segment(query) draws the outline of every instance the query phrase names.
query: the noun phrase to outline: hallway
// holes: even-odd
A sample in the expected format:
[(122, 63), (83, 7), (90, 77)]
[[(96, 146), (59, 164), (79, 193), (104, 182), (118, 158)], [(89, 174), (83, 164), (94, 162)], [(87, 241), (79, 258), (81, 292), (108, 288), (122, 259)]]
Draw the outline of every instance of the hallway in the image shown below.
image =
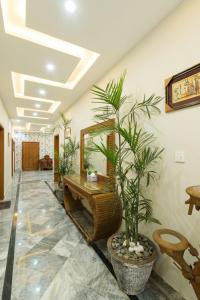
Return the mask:
[[(79, 299), (118, 300), (129, 299), (129, 297), (119, 290), (116, 280), (93, 248), (88, 246), (85, 240), (66, 214), (62, 206), (60, 205), (52, 192), (51, 185), (53, 189), (53, 174), (50, 170), (43, 172), (24, 172), (20, 175), (16, 174), (5, 200), (11, 201), (11, 205), (10, 209), (0, 210), (0, 232), (1, 236), (0, 247), (1, 252), (0, 257), (0, 292), (3, 292), (2, 296), (2, 300), (12, 299), (15, 300), (35, 300), (39, 299), (46, 300), (52, 300), (56, 299), (63, 300)], [(130, 299), (151, 300), (183, 299), (183, 298), (171, 289), (165, 282), (159, 282), (154, 273), (151, 278), (145, 291), (137, 297), (133, 296)], [(102, 241), (97, 244), (101, 247)]]
[[(0, 242), (1, 254), (0, 260), (1, 266), (1, 289), (3, 289), (3, 299), (8, 299), (11, 280), (12, 280), (11, 299), (27, 299), (31, 300), (44, 299), (129, 299), (118, 288), (115, 280), (111, 274), (101, 261), (93, 249), (89, 247), (69, 218), (66, 215), (63, 208), (58, 203), (54, 195), (46, 183), (47, 179), (51, 185), (52, 176), (52, 172), (24, 172), (18, 186), (16, 177), (14, 181), (8, 197), (12, 202), (11, 209), (0, 211), (1, 217), (1, 233), (4, 237), (4, 240)], [(9, 235), (11, 223), (12, 213), (16, 216), (16, 238), (15, 235), (15, 223), (13, 226), (11, 235), (12, 243), (8, 246)], [(12, 250), (14, 254), (13, 279), (12, 278)], [(3, 285), (4, 270), (6, 269), (6, 285)], [(15, 201), (15, 194), (19, 189), (19, 194)], [(6, 262), (7, 251), (9, 251), (7, 267)], [(84, 252), (84, 256), (79, 254)]]

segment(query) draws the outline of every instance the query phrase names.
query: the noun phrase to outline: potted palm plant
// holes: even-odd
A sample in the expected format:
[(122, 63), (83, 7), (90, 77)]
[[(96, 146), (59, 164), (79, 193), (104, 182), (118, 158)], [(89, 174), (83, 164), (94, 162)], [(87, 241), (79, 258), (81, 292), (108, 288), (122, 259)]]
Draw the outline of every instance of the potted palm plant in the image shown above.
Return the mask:
[[(60, 117), (58, 121), (55, 125), (53, 129), (52, 128), (52, 133), (59, 132), (61, 129), (63, 132), (63, 146), (61, 147), (65, 148), (65, 145), (68, 138), (66, 135), (67, 129), (68, 129), (71, 122), (72, 121), (68, 119), (63, 112), (60, 111), (59, 113)], [(59, 183), (57, 184), (60, 185), (62, 181), (62, 177), (64, 173), (65, 176), (65, 169), (64, 156), (58, 154), (60, 153), (56, 152), (54, 154), (55, 161), (54, 159), (54, 173), (55, 181)]]
[(73, 161), (75, 157), (76, 153), (79, 148), (79, 144), (77, 143), (75, 139), (71, 138), (71, 136), (67, 136), (66, 132), (69, 127), (71, 120), (67, 119), (64, 113), (60, 111), (60, 118), (58, 122), (53, 129), (53, 133), (58, 130), (63, 130), (63, 143), (61, 146), (61, 154), (55, 153), (55, 157), (58, 162), (58, 163), (54, 171), (57, 175), (58, 185), (55, 191), (57, 197), (62, 204), (64, 200), (63, 185), (63, 180), (64, 176), (73, 173)]
[(65, 144), (61, 145), (62, 149), (62, 153), (59, 157), (58, 162), (59, 160), (58, 168), (58, 172), (61, 178), (61, 185), (63, 185), (63, 178), (65, 175), (69, 175), (73, 173), (74, 172), (73, 167), (73, 161), (76, 155), (76, 153), (79, 148), (79, 143), (77, 143), (75, 138), (68, 137), (66, 141), (65, 139)]
[(75, 141), (77, 140), (70, 137), (69, 137), (63, 146), (62, 144), (61, 146), (63, 149), (61, 154), (57, 156), (58, 164), (58, 166), (56, 172), (57, 172), (59, 176), (59, 180), (58, 185), (55, 191), (57, 198), (62, 205), (64, 201), (64, 193), (63, 189), (64, 185), (64, 177), (65, 175), (69, 175), (74, 173), (73, 165), (74, 159), (76, 155), (77, 150), (79, 149), (79, 144)]
[(97, 86), (93, 87), (92, 92), (94, 96), (94, 103), (98, 105), (94, 109), (96, 122), (105, 121), (111, 118), (115, 118), (115, 127), (108, 129), (116, 131), (116, 144), (114, 149), (107, 148), (102, 144), (93, 144), (93, 151), (99, 151), (113, 164), (115, 176), (114, 191), (119, 200), (122, 204), (123, 210), (124, 230), (115, 234), (108, 239), (108, 249), (111, 256), (111, 260), (120, 288), (130, 295), (135, 295), (142, 292), (149, 277), (152, 269), (153, 264), (157, 256), (156, 249), (152, 241), (139, 233), (139, 226), (141, 222), (152, 222), (159, 223), (159, 221), (152, 216), (152, 201), (149, 197), (148, 192), (148, 188), (156, 177), (155, 164), (161, 157), (163, 149), (156, 146), (154, 133), (148, 132), (145, 128), (144, 118), (150, 119), (156, 113), (160, 112), (158, 105), (162, 98), (154, 95), (146, 97), (140, 102), (136, 101), (131, 105), (131, 99), (123, 94), (123, 89), (125, 72), (117, 82), (113, 81), (109, 82), (105, 89)]

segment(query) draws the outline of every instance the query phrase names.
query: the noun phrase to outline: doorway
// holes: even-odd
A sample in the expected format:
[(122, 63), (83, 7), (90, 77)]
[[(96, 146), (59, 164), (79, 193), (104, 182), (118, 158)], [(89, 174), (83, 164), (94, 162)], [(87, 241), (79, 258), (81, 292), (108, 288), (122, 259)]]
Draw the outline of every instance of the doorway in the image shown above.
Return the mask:
[(57, 182), (59, 181), (58, 169), (59, 165), (59, 135), (55, 135), (54, 138), (54, 181)]
[(22, 142), (22, 170), (25, 171), (29, 171), (38, 170), (39, 168), (39, 142)]
[(0, 126), (0, 200), (3, 200), (4, 198), (4, 128)]
[(14, 175), (15, 171), (15, 142), (12, 138), (12, 147), (11, 156), (12, 170), (12, 177)]

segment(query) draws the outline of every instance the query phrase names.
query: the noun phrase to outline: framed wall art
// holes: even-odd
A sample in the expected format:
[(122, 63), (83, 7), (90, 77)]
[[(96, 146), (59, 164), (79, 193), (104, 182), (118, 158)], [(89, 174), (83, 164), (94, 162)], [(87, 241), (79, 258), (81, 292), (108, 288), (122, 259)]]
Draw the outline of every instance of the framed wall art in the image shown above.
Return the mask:
[(194, 66), (165, 80), (166, 103), (166, 112), (169, 112), (187, 107), (195, 105), (200, 104), (200, 64)]

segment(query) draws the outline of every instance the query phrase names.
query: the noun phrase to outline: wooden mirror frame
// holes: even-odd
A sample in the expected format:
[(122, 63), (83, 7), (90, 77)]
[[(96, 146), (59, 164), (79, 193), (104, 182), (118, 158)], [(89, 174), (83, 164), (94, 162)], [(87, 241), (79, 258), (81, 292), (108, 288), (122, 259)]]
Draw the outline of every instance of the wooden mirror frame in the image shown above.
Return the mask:
[[(103, 127), (114, 127), (115, 123), (115, 119), (110, 119), (110, 120), (99, 123), (89, 127), (85, 128), (80, 131), (80, 173), (82, 176), (86, 176), (86, 171), (84, 168), (84, 136), (87, 134), (89, 134)], [(114, 170), (111, 162), (107, 160), (107, 170), (106, 175), (96, 174), (98, 175), (98, 179), (102, 181), (106, 181), (109, 179), (113, 179), (114, 175), (113, 177)], [(108, 136), (107, 134), (107, 147), (112, 148), (114, 148), (115, 144), (115, 134), (113, 130)]]

